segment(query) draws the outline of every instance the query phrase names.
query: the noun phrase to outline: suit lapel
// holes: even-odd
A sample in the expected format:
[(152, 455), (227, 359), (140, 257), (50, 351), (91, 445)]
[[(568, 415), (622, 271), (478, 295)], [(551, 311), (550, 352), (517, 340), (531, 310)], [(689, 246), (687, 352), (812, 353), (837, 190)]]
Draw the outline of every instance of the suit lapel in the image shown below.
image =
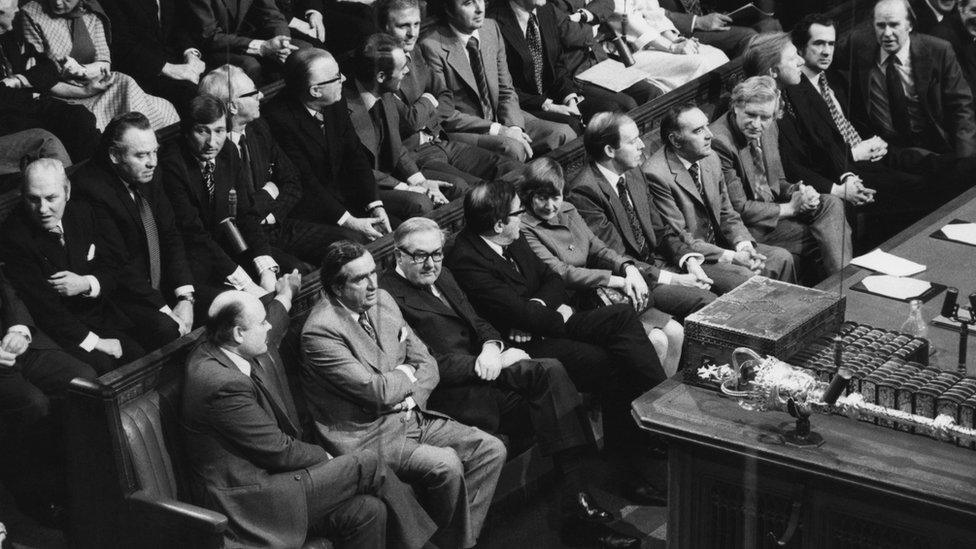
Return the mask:
[(88, 274), (90, 270), (87, 265), (88, 261), (87, 255), (89, 247), (88, 239), (85, 238), (86, 232), (69, 206), (66, 210), (62, 219), (62, 224), (64, 228), (65, 244), (64, 251), (66, 254), (68, 262), (68, 267), (77, 274)]
[(910, 50), (909, 54), (911, 60), (913, 77), (918, 98), (919, 108), (924, 112), (928, 113), (929, 108), (928, 95), (931, 73), (929, 67), (935, 66), (933, 62), (918, 42), (918, 40), (913, 40), (910, 44)]
[(787, 190), (781, 187), (786, 178), (780, 154), (778, 128), (777, 124), (773, 121), (764, 133), (762, 144), (766, 160), (767, 179), (771, 187), (779, 197)]
[(355, 87), (347, 88), (346, 100), (350, 117), (362, 144), (368, 149), (375, 159), (379, 157), (379, 140), (372, 117), (367, 110), (364, 102)]
[(707, 196), (707, 205), (715, 219), (721, 224), (721, 206), (719, 178), (723, 177), (721, 173), (713, 174), (710, 164), (703, 161), (699, 161), (700, 173), (701, 180)]
[[(320, 149), (324, 149), (328, 147), (328, 141), (326, 137), (326, 133), (319, 124), (315, 117), (311, 115), (301, 102), (292, 100), (288, 102), (289, 107), (294, 118), (297, 126), (303, 130), (314, 142), (318, 144)], [(325, 124), (327, 132), (331, 124)]]
[(636, 236), (633, 231), (628, 216), (621, 200), (614, 188), (617, 182), (608, 182), (600, 171), (594, 165), (588, 167), (598, 187), (603, 194), (605, 199), (610, 205), (614, 218), (614, 223), (619, 229), (629, 244), (631, 249), (638, 250)]
[[(133, 198), (129, 193), (125, 183), (114, 174), (110, 172), (110, 177), (115, 178), (114, 190), (116, 194), (117, 199), (124, 209), (130, 216), (134, 224), (142, 235), (145, 236), (144, 228), (141, 219), (139, 211)], [(140, 183), (136, 185), (142, 195), (144, 200), (146, 200), (145, 185)], [(158, 184), (156, 178), (148, 184)]]
[(649, 251), (653, 251), (656, 246), (655, 237), (653, 228), (648, 225), (651, 219), (651, 207), (646, 184), (643, 180), (638, 180), (636, 173), (632, 170), (625, 173), (628, 183), (628, 187), (630, 194), (639, 222), (644, 229), (645, 239), (647, 242)]
[[(700, 194), (687, 169), (685, 169), (679, 158), (671, 149), (666, 150), (666, 159), (670, 169), (674, 177), (674, 181), (682, 188), (696, 201), (703, 206), (705, 206)], [(702, 171), (700, 176), (704, 182), (704, 172)]]
[[(532, 62), (527, 43), (516, 18), (509, 3), (504, 1), (495, 14), (500, 31), (505, 39), (514, 46), (514, 51), (522, 60), (523, 66), (530, 67)], [(507, 50), (508, 55), (514, 52)]]
[(476, 96), (480, 96), (478, 85), (472, 70), (465, 46), (449, 27), (443, 30), (445, 41), (442, 48), (447, 52), (447, 62), (460, 77), (468, 86)]
[(469, 233), (469, 237), (473, 244), (474, 249), (484, 257), (495, 267), (508, 277), (519, 284), (526, 285), (526, 280), (524, 276), (512, 263), (508, 261), (493, 250), (488, 245), (481, 237), (473, 233)]

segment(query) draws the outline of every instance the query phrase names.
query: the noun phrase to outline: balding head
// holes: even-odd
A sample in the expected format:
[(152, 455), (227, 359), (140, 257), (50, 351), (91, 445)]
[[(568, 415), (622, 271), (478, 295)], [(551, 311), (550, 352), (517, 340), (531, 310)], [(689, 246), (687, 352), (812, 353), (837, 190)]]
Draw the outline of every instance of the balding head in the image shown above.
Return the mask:
[(24, 171), (24, 180), (22, 186), (22, 197), (31, 221), (46, 230), (50, 230), (57, 226), (63, 217), (67, 202), (70, 197), (70, 182), (60, 161), (55, 159), (43, 158), (35, 161), (28, 165)]
[(236, 66), (227, 64), (213, 70), (201, 79), (198, 90), (200, 94), (212, 95), (225, 103), (230, 115), (231, 131), (240, 131), (249, 123), (260, 117), (260, 102), (263, 95), (256, 87), (253, 81), (243, 70)]
[(208, 320), (206, 326), (207, 337), (212, 343), (248, 359), (267, 352), (267, 336), (270, 326), (266, 321), (266, 314), (264, 306), (258, 298), (246, 292), (233, 290), (220, 293), (214, 300), (208, 310)]
[(910, 33), (914, 27), (914, 14), (906, 0), (881, 0), (875, 4), (873, 18), (874, 30), (878, 43), (883, 51), (893, 55), (898, 52), (908, 43)]
[(0, 35), (5, 34), (13, 29), (13, 22), (16, 14), (19, 10), (18, 0), (0, 0)]
[(341, 84), (345, 79), (341, 73), (335, 59), (328, 51), (315, 48), (305, 48), (292, 53), (285, 62), (284, 72), (287, 90), (294, 96), (312, 108), (321, 108), (338, 102), (341, 97)]

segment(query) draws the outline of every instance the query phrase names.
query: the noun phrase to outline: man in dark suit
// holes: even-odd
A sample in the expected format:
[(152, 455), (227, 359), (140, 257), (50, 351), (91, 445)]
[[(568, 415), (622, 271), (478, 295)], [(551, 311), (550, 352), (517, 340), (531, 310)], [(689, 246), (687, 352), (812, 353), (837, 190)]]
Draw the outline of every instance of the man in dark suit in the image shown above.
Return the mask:
[(296, 167), (279, 145), (266, 121), (260, 118), (260, 106), (263, 95), (255, 86), (252, 80), (237, 66), (225, 65), (212, 71), (201, 79), (200, 92), (210, 94), (225, 102), (229, 113), (228, 139), (242, 164), (241, 179), (237, 187), (244, 189), (251, 197), (252, 205), (270, 245), (313, 265), (319, 264), (326, 245), (335, 240), (355, 238), (355, 233), (341, 227), (295, 218), (292, 214), (305, 195), (302, 180)]
[[(782, 30), (779, 23), (774, 17), (763, 18), (750, 27), (733, 25), (733, 19), (725, 14), (742, 6), (745, 2), (738, 0), (707, 2), (710, 6), (706, 8), (700, 0), (660, 0), (659, 3), (681, 34), (695, 38), (706, 44), (722, 49), (730, 58), (736, 57), (744, 48), (757, 31), (762, 32)], [(767, 13), (773, 13), (775, 8), (775, 0), (758, 0), (753, 3), (761, 10)]]
[(398, 39), (407, 57), (407, 71), (394, 94), (400, 122), (400, 134), (404, 146), (414, 153), (418, 165), (422, 170), (432, 163), (446, 163), (469, 175), (465, 179), (470, 185), (485, 180), (495, 179), (522, 170), (522, 163), (474, 145), (448, 140), (441, 123), (451, 115), (449, 93), (443, 81), (432, 72), (422, 52), (415, 47), (420, 34), (421, 16), (418, 0), (380, 0), (374, 5), (382, 31)]
[(45, 159), (33, 162), (25, 170), (22, 189), (23, 207), (14, 212), (3, 225), (3, 239), (0, 249), (9, 276), (42, 328), (69, 353), (89, 364), (100, 374), (145, 355), (144, 347), (154, 349), (179, 337), (179, 322), (167, 314), (157, 310), (146, 299), (142, 304), (129, 300), (126, 306), (134, 313), (132, 319), (110, 300), (116, 289), (121, 239), (115, 234), (96, 235), (95, 219), (91, 207), (83, 202), (70, 201), (71, 185), (60, 162)]
[(94, 115), (82, 105), (73, 105), (57, 99), (38, 94), (46, 91), (59, 82), (60, 78), (58, 66), (53, 60), (39, 53), (22, 39), (19, 32), (11, 32), (18, 9), (18, 0), (0, 0), (0, 136), (37, 128), (45, 129), (58, 137), (74, 161), (79, 162), (91, 156), (98, 142), (99, 133), (96, 128)]
[(957, 0), (909, 0), (912, 9), (914, 13), (915, 19), (914, 26), (916, 31), (925, 34), (934, 34), (933, 30), (952, 13), (957, 4)]
[(296, 166), (305, 185), (304, 200), (296, 206), (294, 214), (299, 218), (336, 225), (352, 231), (362, 241), (374, 240), (390, 230), (390, 222), (382, 201), (377, 196), (377, 186), (364, 149), (352, 125), (346, 105), (341, 96), (342, 83), (345, 79), (332, 55), (323, 50), (311, 49), (297, 52), (286, 63), (286, 89), (267, 106), (265, 113), (268, 123), (282, 148)]
[[(97, 227), (96, 234), (119, 234), (122, 240), (121, 257), (123, 261), (114, 298), (124, 309), (126, 301), (147, 299), (160, 310), (172, 305), (172, 313), (181, 320), (181, 335), (189, 332), (193, 325), (194, 305), (197, 301), (193, 278), (184, 249), (183, 240), (175, 221), (172, 207), (166, 195), (162, 178), (156, 173), (158, 143), (147, 117), (134, 112), (117, 116), (105, 128), (99, 154), (71, 176), (77, 198), (90, 204), (94, 210)], [(205, 309), (212, 297), (203, 289), (198, 306)], [(155, 291), (148, 296), (140, 291), (147, 284)]]
[[(166, 184), (166, 192), (172, 204), (177, 226), (181, 231), (188, 256), (193, 258), (190, 267), (197, 284), (220, 288), (225, 284), (260, 295), (273, 289), (279, 268), (260, 226), (257, 214), (251, 206), (250, 193), (241, 187), (243, 169), (237, 156), (227, 142), (226, 106), (214, 96), (200, 95), (193, 100), (183, 120), (183, 132), (179, 139), (167, 146), (161, 155), (160, 166)], [(238, 242), (228, 234), (224, 220), (232, 218), (242, 240)], [(256, 285), (250, 273), (255, 273), (261, 285)], [(253, 263), (246, 270), (241, 264)]]
[(952, 45), (957, 59), (971, 89), (976, 95), (976, 39), (976, 3), (972, 0), (959, 0), (956, 4), (956, 9), (947, 14), (945, 18), (930, 31), (933, 36), (944, 39)]
[(441, 0), (428, 6), (441, 22), (419, 42), (426, 58), (437, 77), (443, 80), (450, 94), (446, 99), (453, 114), (443, 123), (451, 138), (485, 148), (524, 161), (536, 154), (544, 154), (575, 138), (576, 134), (570, 126), (540, 119), (522, 110), (509, 71), (503, 39), (496, 23), (490, 19), (485, 19), (484, 0)]
[(435, 527), (409, 491), (373, 452), (358, 452), (332, 459), (320, 446), (304, 442), (278, 348), (288, 326), (291, 301), (301, 282), (297, 273), (283, 276), (276, 285), (277, 294), (267, 308), (253, 295), (237, 291), (222, 292), (214, 301), (209, 312), (206, 337), (188, 357), (183, 394), (182, 422), (192, 479), (198, 498), (205, 506), (225, 514), (230, 519), (224, 542), (231, 546), (301, 547), (308, 533), (328, 536), (338, 548), (421, 547), (430, 537)]
[[(535, 255), (520, 233), (520, 214), (524, 211), (512, 183), (495, 180), (476, 187), (465, 196), (465, 225), (447, 259), (447, 264), (480, 316), (488, 321), (512, 344), (535, 356), (554, 358), (561, 362), (579, 390), (599, 393), (603, 407), (607, 447), (617, 457), (628, 459), (630, 452), (639, 450), (639, 438), (629, 411), (629, 403), (638, 395), (664, 380), (665, 375), (656, 353), (631, 305), (617, 304), (586, 311), (575, 311), (564, 301), (568, 298), (563, 280)], [(636, 499), (660, 502), (660, 494), (633, 478), (628, 478), (628, 488)]]
[(710, 125), (713, 136), (712, 145), (719, 158), (732, 205), (758, 242), (782, 247), (792, 253), (797, 264), (803, 259), (807, 283), (817, 283), (822, 277), (836, 273), (849, 263), (852, 256), (851, 230), (846, 221), (843, 200), (830, 194), (821, 194), (802, 182), (792, 184), (787, 180), (780, 157), (778, 129), (774, 122), (776, 114), (780, 108), (778, 86), (771, 76), (755, 76), (740, 82), (732, 91), (730, 111)]
[(661, 121), (662, 147), (645, 162), (642, 169), (649, 182), (654, 203), (664, 219), (694, 251), (704, 256), (703, 270), (713, 281), (713, 288), (720, 294), (728, 292), (756, 273), (789, 282), (795, 281), (795, 270), (791, 253), (781, 248), (755, 242), (731, 203), (719, 160), (711, 147), (712, 135), (709, 129), (707, 116), (693, 104), (687, 103), (671, 108)]
[(310, 313), (302, 330), (303, 380), (307, 401), (320, 436), (329, 451), (339, 455), (371, 449), (381, 454), (387, 463), (404, 481), (416, 484), (425, 495), (425, 509), (440, 529), (433, 542), (440, 547), (474, 547), (481, 531), (507, 453), (499, 439), (475, 427), (466, 426), (427, 408), (428, 400), (439, 379), (437, 365), (424, 344), (408, 326), (391, 296), (377, 287), (376, 266), (369, 252), (360, 244), (340, 241), (329, 246), (320, 271), (324, 296)]
[(852, 119), (862, 132), (877, 134), (891, 146), (920, 148), (939, 154), (954, 154), (957, 158), (976, 155), (976, 125), (973, 108), (973, 96), (950, 45), (945, 41), (914, 32), (906, 0), (880, 0), (874, 7), (874, 35), (858, 31), (852, 39), (853, 63), (851, 70), (853, 76)]
[(112, 39), (110, 45), (114, 69), (132, 76), (147, 93), (165, 98), (173, 102), (179, 112), (183, 113), (190, 102), (196, 94), (196, 86), (204, 69), (202, 54), (191, 37), (186, 21), (182, 20), (183, 3), (173, 0), (103, 0), (102, 4), (111, 23)]
[[(700, 267), (704, 257), (693, 252), (688, 244), (682, 241), (670, 225), (665, 224), (651, 200), (646, 179), (640, 169), (644, 145), (635, 122), (625, 114), (604, 113), (593, 117), (584, 134), (584, 144), (590, 161), (568, 185), (567, 199), (577, 208), (591, 230), (608, 246), (618, 253), (634, 259), (635, 265), (648, 283), (650, 302), (656, 308), (681, 319), (714, 300), (715, 295), (708, 291), (712, 281)], [(666, 265), (688, 271), (681, 273), (666, 269)]]

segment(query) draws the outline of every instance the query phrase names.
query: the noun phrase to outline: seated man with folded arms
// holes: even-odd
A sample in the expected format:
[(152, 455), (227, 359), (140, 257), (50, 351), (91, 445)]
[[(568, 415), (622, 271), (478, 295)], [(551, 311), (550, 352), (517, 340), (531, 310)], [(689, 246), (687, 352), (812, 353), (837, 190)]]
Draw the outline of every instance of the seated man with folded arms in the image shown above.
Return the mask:
[(779, 135), (775, 120), (780, 108), (779, 89), (771, 76), (753, 76), (736, 85), (732, 92), (729, 112), (711, 124), (713, 148), (719, 157), (731, 204), (758, 242), (779, 246), (791, 252), (796, 263), (803, 265), (800, 275), (802, 280), (812, 285), (824, 277), (836, 273), (850, 262), (852, 254), (851, 231), (846, 219), (843, 200), (831, 194), (822, 194), (801, 182), (791, 184), (786, 177), (779, 153)]
[(713, 282), (712, 287), (718, 295), (727, 292), (757, 274), (789, 282), (796, 280), (792, 255), (784, 249), (755, 242), (731, 203), (718, 156), (712, 149), (712, 134), (708, 126), (708, 118), (694, 103), (685, 103), (671, 108), (662, 118), (660, 130), (663, 146), (645, 162), (642, 169), (649, 183), (653, 201), (665, 222), (671, 225), (683, 241), (691, 244), (691, 250), (704, 256), (703, 270)]
[(358, 451), (332, 459), (320, 446), (305, 442), (278, 348), (287, 330), (292, 299), (300, 286), (300, 276), (295, 272), (278, 279), (275, 298), (265, 307), (259, 299), (245, 292), (231, 290), (217, 295), (208, 312), (207, 333), (187, 359), (181, 418), (192, 481), (202, 505), (227, 515), (228, 524), (223, 543), (237, 547), (302, 547), (309, 535), (326, 536), (339, 548), (387, 548), (419, 549), (430, 537), (436, 527), (407, 488), (373, 451)]
[[(26, 167), (22, 189), (23, 204), (4, 222), (0, 252), (8, 275), (42, 329), (70, 354), (92, 366), (101, 375), (179, 337), (181, 327), (178, 320), (159, 310), (148, 299), (124, 301), (122, 308), (112, 300), (118, 283), (121, 240), (117, 232), (107, 231), (99, 233), (92, 208), (86, 203), (71, 199), (71, 184), (59, 161), (43, 158)], [(147, 295), (157, 293), (144, 282), (138, 292)]]
[(428, 9), (440, 22), (420, 42), (421, 48), (436, 77), (443, 80), (450, 94), (443, 98), (452, 113), (443, 123), (450, 138), (479, 146), (522, 161), (555, 149), (576, 137), (576, 133), (567, 125), (540, 119), (522, 110), (509, 71), (504, 43), (497, 22), (485, 18), (485, 0), (434, 0), (428, 4)]
[(464, 425), (428, 408), (428, 400), (439, 380), (438, 366), (422, 341), (406, 323), (395, 301), (386, 291), (378, 288), (375, 262), (364, 246), (344, 240), (329, 245), (320, 271), (323, 296), (310, 313), (303, 328), (301, 338), (303, 382), (307, 402), (322, 441), (330, 452), (340, 455), (368, 449), (380, 453), (388, 466), (425, 495), (425, 509), (440, 529), (433, 541), (437, 547), (474, 547), (482, 529), (506, 455), (505, 447), (499, 439), (474, 427)]

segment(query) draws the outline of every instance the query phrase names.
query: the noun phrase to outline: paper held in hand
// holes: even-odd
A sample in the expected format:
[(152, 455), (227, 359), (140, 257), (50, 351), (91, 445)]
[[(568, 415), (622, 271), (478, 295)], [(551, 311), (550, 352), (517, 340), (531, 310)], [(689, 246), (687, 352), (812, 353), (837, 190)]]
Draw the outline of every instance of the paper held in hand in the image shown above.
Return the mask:
[(876, 249), (868, 253), (853, 259), (851, 263), (857, 266), (893, 276), (900, 277), (911, 276), (919, 273), (925, 270), (926, 266), (911, 261), (885, 252), (880, 249)]
[(873, 275), (865, 277), (862, 281), (863, 285), (871, 292), (900, 300), (905, 300), (919, 297), (931, 288), (931, 283), (926, 281), (909, 278), (886, 275)]
[(309, 23), (300, 19), (293, 17), (289, 23), (289, 27), (308, 36), (312, 38), (316, 38), (316, 33)]
[(765, 12), (758, 8), (754, 3), (751, 2), (743, 6), (725, 14), (732, 18), (732, 25), (748, 27), (753, 25), (763, 19), (769, 18), (774, 16), (774, 14)]
[(941, 230), (948, 239), (972, 245), (976, 245), (976, 223), (955, 223), (944, 226)]
[(619, 92), (647, 78), (647, 73), (633, 67), (626, 67), (617, 60), (607, 59), (576, 75), (576, 79), (594, 84), (614, 92)]

